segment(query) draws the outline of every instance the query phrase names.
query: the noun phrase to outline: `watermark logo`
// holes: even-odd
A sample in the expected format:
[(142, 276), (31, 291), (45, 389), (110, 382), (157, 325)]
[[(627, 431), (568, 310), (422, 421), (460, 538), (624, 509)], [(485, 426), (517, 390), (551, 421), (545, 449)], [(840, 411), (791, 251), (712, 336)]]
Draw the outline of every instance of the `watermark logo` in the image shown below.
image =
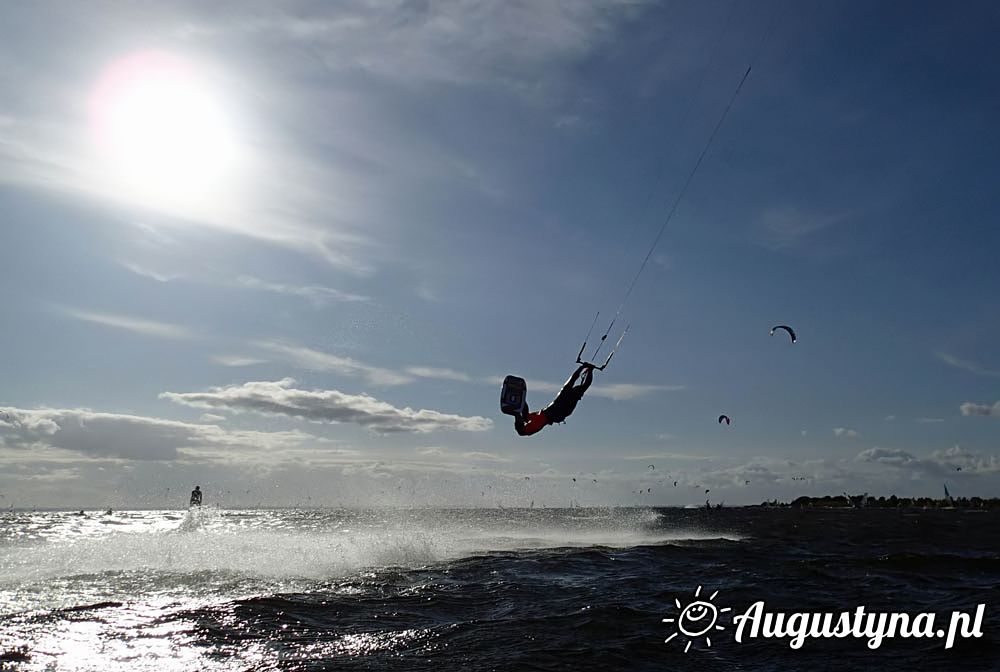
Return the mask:
[[(738, 645), (751, 638), (786, 640), (788, 647), (794, 650), (801, 649), (809, 639), (855, 639), (864, 641), (871, 650), (878, 649), (887, 638), (918, 638), (943, 640), (943, 649), (952, 649), (959, 639), (983, 637), (982, 627), (986, 604), (979, 604), (972, 613), (952, 611), (944, 623), (934, 613), (907, 614), (870, 611), (864, 606), (838, 613), (769, 611), (764, 601), (756, 601), (741, 614), (733, 617), (733, 639)], [(663, 618), (661, 622), (672, 625), (677, 629), (663, 641), (667, 644), (680, 637), (686, 654), (694, 643), (702, 641), (707, 649), (712, 646), (712, 636), (726, 628), (717, 623), (721, 614), (732, 611), (730, 607), (720, 608), (713, 603), (719, 592), (715, 591), (706, 600), (701, 597), (702, 585), (694, 591), (694, 599), (685, 605), (676, 597), (674, 602), (679, 612), (677, 617)]]
[(879, 649), (885, 639), (897, 638), (919, 638), (944, 640), (944, 649), (952, 649), (957, 639), (982, 637), (982, 625), (986, 604), (978, 604), (974, 614), (957, 611), (950, 612), (947, 629), (936, 626), (937, 614), (928, 612), (915, 615), (872, 611), (861, 605), (852, 611), (836, 613), (801, 612), (786, 613), (768, 611), (763, 601), (758, 601), (749, 607), (744, 614), (734, 617), (735, 641), (740, 644), (745, 639), (764, 638), (787, 639), (790, 649), (801, 649), (808, 639), (852, 638), (866, 641), (868, 649)]
[(698, 586), (694, 593), (694, 599), (684, 607), (679, 599), (675, 598), (675, 604), (680, 613), (677, 618), (662, 618), (663, 623), (676, 623), (676, 630), (663, 642), (668, 644), (679, 635), (686, 637), (684, 648), (685, 654), (689, 651), (693, 642), (703, 637), (705, 646), (709, 649), (712, 644), (710, 635), (717, 631), (722, 631), (726, 629), (717, 623), (720, 614), (732, 610), (728, 607), (720, 608), (712, 603), (719, 591), (715, 591), (706, 600), (700, 599), (702, 586)]

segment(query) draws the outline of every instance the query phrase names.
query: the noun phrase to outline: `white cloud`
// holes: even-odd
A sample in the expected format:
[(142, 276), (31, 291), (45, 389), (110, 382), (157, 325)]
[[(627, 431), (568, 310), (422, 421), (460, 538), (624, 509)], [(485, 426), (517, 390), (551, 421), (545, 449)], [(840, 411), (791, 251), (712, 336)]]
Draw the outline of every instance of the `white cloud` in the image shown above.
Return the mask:
[(930, 459), (946, 468), (950, 471), (954, 469), (956, 473), (960, 468), (963, 473), (1000, 473), (1000, 455), (980, 455), (966, 450), (957, 444), (947, 449), (933, 452)]
[(858, 437), (858, 432), (853, 429), (841, 427), (833, 428), (833, 432), (835, 436), (840, 437), (854, 438)]
[(182, 340), (195, 338), (195, 334), (187, 328), (172, 324), (127, 316), (70, 309), (64, 309), (65, 314), (79, 320), (150, 336), (161, 338)]
[(354, 423), (381, 433), (400, 432), (424, 433), (441, 430), (471, 431), (476, 432), (489, 430), (494, 425), (490, 419), (479, 416), (467, 417), (425, 409), (415, 410), (409, 407), (398, 408), (365, 394), (353, 395), (334, 390), (302, 390), (294, 388), (295, 380), (287, 378), (279, 381), (250, 382), (234, 386), (212, 388), (206, 392), (181, 393), (165, 392), (159, 397), (196, 408), (225, 409), (235, 412), (252, 412), (267, 415), (283, 415), (317, 422)]
[(933, 475), (938, 478), (946, 475), (995, 473), (1000, 472), (1000, 458), (996, 455), (981, 455), (964, 450), (958, 444), (948, 449), (936, 451), (926, 458), (921, 458), (901, 449), (876, 447), (860, 452), (856, 459), (863, 462), (871, 462)]
[[(2, 408), (1, 412), (6, 419), (0, 426), (4, 447), (35, 451), (52, 448), (97, 457), (112, 457), (139, 460), (178, 460), (184, 450), (245, 447), (275, 451), (306, 444), (315, 445), (324, 442), (320, 438), (298, 431), (284, 432), (229, 431), (212, 424), (196, 424), (143, 416), (98, 412), (85, 409), (36, 409)], [(229, 460), (237, 459), (230, 450)]]
[(876, 446), (865, 450), (857, 455), (856, 460), (862, 462), (869, 462), (883, 464), (898, 467), (918, 465), (921, 464), (920, 460), (910, 453), (901, 449), (889, 448), (881, 448)]
[(983, 404), (979, 404), (971, 402), (965, 402), (959, 407), (963, 416), (989, 416), (1000, 417), (1000, 400), (992, 405)]

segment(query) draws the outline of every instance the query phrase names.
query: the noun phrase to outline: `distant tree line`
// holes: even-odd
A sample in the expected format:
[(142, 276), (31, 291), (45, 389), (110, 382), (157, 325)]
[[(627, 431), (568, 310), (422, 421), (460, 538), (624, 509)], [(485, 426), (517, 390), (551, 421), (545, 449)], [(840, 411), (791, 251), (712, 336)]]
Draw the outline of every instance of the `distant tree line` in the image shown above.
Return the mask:
[(760, 507), (801, 508), (918, 508), (1000, 510), (1000, 498), (963, 497), (957, 498), (942, 498), (936, 499), (928, 497), (913, 498), (892, 496), (888, 497), (881, 496), (876, 498), (865, 493), (861, 495), (844, 495), (816, 497), (802, 496), (789, 503), (775, 500), (762, 502)]

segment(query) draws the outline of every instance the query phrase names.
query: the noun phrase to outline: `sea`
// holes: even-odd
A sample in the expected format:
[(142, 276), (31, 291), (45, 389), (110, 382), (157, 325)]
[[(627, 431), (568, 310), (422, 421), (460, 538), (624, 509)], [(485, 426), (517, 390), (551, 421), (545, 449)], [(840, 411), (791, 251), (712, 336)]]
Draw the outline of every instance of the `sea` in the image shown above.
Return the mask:
[[(476, 670), (781, 670), (1000, 670), (1000, 511), (934, 510), (742, 508), (402, 509), (354, 510), (324, 509), (229, 510), (207, 507), (188, 511), (0, 512), (0, 669), (34, 671), (432, 670), (436, 672)], [(864, 633), (866, 619), (875, 624), (880, 614), (898, 630), (876, 641)], [(820, 627), (794, 644), (791, 634), (825, 614), (843, 629)]]

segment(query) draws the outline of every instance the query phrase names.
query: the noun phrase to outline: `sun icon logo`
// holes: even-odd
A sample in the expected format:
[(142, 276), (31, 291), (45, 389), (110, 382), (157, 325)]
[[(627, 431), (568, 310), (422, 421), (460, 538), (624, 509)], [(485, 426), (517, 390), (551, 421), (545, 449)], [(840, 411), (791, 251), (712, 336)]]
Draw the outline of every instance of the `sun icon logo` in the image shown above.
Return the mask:
[[(720, 614), (732, 610), (728, 607), (720, 609), (711, 602), (718, 594), (717, 590), (706, 600), (699, 599), (703, 588), (699, 585), (694, 594), (695, 600), (683, 607), (679, 599), (675, 598), (675, 603), (680, 613), (676, 620), (678, 632), (672, 633), (663, 643), (669, 643), (680, 634), (688, 637), (683, 652), (688, 652), (695, 638), (704, 637), (706, 647), (711, 648), (711, 641), (709, 634), (717, 630), (725, 630), (723, 626), (716, 624)], [(662, 623), (675, 623), (675, 618), (663, 618)]]

